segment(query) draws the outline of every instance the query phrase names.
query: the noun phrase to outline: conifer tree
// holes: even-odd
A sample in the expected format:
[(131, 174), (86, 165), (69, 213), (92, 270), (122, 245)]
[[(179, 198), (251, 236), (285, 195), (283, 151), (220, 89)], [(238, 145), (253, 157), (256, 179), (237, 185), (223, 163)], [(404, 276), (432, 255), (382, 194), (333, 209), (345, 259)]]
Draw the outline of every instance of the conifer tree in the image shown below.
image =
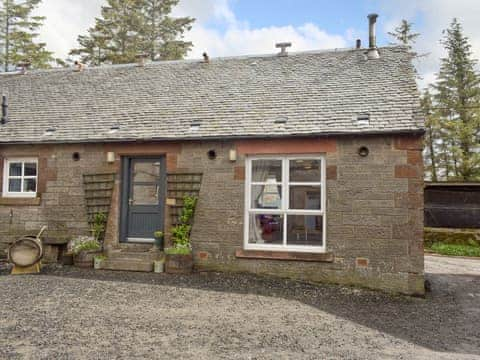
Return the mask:
[(82, 62), (92, 65), (99, 65), (105, 63), (119, 64), (135, 62), (137, 54), (145, 54), (152, 60), (167, 60), (183, 58), (191, 48), (192, 43), (182, 41), (183, 34), (190, 29), (194, 19), (188, 17), (174, 18), (170, 16), (173, 7), (177, 5), (180, 0), (107, 0), (107, 5), (102, 6), (101, 17), (96, 19), (95, 26), (88, 30), (88, 35), (78, 36), (79, 48), (71, 50), (70, 55), (80, 55)]
[(21, 62), (25, 62), (30, 63), (33, 68), (48, 68), (53, 60), (52, 53), (46, 50), (46, 44), (36, 41), (39, 35), (38, 31), (46, 17), (40, 16), (35, 16), (32, 14), (41, 2), (41, 0), (25, 0), (21, 1), (15, 0), (0, 0), (0, 61), (4, 71), (8, 71), (17, 64)]
[(413, 32), (413, 23), (403, 19), (400, 24), (400, 25), (395, 28), (393, 32), (388, 32), (389, 35), (393, 37), (395, 41), (399, 43), (407, 46), (411, 46), (415, 44), (416, 40), (421, 34)]
[(444, 31), (444, 37), (442, 43), (447, 51), (447, 56), (441, 60), (441, 66), (437, 83), (434, 87), (436, 91), (434, 98), (441, 118), (442, 136), (441, 141), (444, 147), (448, 146), (448, 150), (451, 158), (446, 165), (447, 177), (453, 167), (453, 175), (459, 180), (466, 181), (480, 179), (480, 148), (479, 144), (480, 134), (480, 78), (475, 70), (476, 62), (472, 57), (471, 46), (468, 39), (464, 34), (460, 23), (455, 18), (448, 29)]
[(425, 144), (426, 172), (431, 175), (431, 180), (435, 182), (438, 181), (438, 164), (440, 160), (439, 157), (439, 150), (437, 142), (440, 137), (439, 119), (433, 106), (432, 96), (428, 88), (424, 93), (421, 99), (421, 104), (425, 119), (425, 126), (426, 130), (424, 142)]

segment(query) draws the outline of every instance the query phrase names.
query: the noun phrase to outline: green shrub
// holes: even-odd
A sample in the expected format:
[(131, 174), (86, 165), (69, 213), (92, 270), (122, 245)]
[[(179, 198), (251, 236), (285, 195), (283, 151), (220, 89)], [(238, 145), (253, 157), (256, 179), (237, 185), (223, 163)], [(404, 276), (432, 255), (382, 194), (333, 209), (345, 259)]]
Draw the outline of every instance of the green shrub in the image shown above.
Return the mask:
[(184, 248), (176, 247), (172, 247), (174, 248), (169, 248), (165, 249), (165, 254), (170, 255), (190, 255), (192, 252), (191, 248), (188, 247)]
[(154, 237), (156, 238), (160, 238), (159, 239), (164, 237), (164, 233), (161, 231), (155, 231), (154, 233)]
[(106, 229), (107, 217), (105, 213), (100, 212), (95, 214), (93, 220), (92, 229), (91, 227), (92, 234), (95, 240), (98, 241), (103, 241), (104, 237), (104, 234)]
[(101, 248), (101, 244), (96, 240), (88, 240), (83, 242), (79, 242), (79, 243), (74, 245), (73, 249), (73, 253), (76, 254), (80, 253), (82, 251), (91, 251), (100, 250)]
[(192, 227), (192, 222), (194, 215), (197, 202), (198, 198), (191, 196), (185, 196), (183, 200), (184, 205), (183, 206), (181, 215), (179, 219), (181, 223), (171, 229), (173, 245), (173, 249), (178, 249), (176, 250), (183, 254), (188, 250), (186, 254), (190, 254), (191, 252), (190, 235)]
[(434, 243), (430, 248), (433, 252), (444, 255), (453, 256), (461, 256), (476, 257), (480, 257), (480, 246), (477, 244), (473, 246), (471, 245), (448, 244), (440, 243)]

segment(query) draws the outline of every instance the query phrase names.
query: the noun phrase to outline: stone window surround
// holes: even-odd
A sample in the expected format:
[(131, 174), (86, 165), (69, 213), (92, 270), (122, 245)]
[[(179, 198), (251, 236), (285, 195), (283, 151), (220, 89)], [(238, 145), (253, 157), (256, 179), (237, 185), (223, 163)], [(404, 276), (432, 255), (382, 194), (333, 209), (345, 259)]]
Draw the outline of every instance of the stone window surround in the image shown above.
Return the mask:
[[(250, 256), (256, 254), (262, 251), (276, 253), (293, 253), (316, 254), (326, 254), (326, 184), (326, 158), (325, 153), (318, 153), (314, 154), (310, 153), (308, 154), (273, 154), (263, 155), (257, 154), (246, 157), (245, 161), (246, 169), (245, 192), (244, 239), (243, 248), (244, 252), (236, 254), (237, 257), (254, 258), (257, 256)], [(316, 159), (321, 160), (321, 178), (319, 182), (321, 187), (321, 211), (311, 210), (291, 210), (285, 205), (278, 212), (284, 215), (322, 215), (322, 235), (323, 237), (322, 246), (295, 246), (283, 244), (283, 245), (263, 245), (249, 243), (249, 215), (251, 214), (250, 203), (252, 176), (252, 160), (258, 159), (282, 159), (282, 171), (283, 177), (282, 184), (282, 188), (288, 188), (290, 183), (288, 180), (288, 160), (301, 159)], [(285, 195), (287, 191), (283, 191), (284, 202), (289, 201)], [(271, 259), (282, 259), (282, 256), (272, 256)], [(266, 210), (269, 214), (272, 210)], [(315, 261), (323, 261), (319, 259)], [(284, 236), (287, 236), (285, 232)]]
[[(12, 156), (12, 157), (3, 158), (3, 179), (2, 194), (2, 198), (7, 199), (36, 199), (37, 197), (38, 186), (39, 176), (39, 162), (37, 157), (16, 157)], [(9, 180), (9, 167), (10, 163), (14, 163), (17, 162), (22, 163), (22, 170), (25, 163), (36, 163), (36, 176), (30, 176), (27, 178), (35, 178), (37, 191), (33, 192), (8, 192)], [(20, 178), (23, 184), (24, 177), (23, 170)], [(31, 202), (25, 201), (29, 204)]]

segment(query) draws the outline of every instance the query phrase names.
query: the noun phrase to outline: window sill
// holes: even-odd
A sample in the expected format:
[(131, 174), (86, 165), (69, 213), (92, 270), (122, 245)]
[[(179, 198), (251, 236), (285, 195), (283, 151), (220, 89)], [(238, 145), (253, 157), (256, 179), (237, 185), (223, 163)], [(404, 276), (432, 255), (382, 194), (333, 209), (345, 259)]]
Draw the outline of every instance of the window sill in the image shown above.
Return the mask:
[(334, 257), (333, 253), (329, 252), (323, 253), (312, 253), (290, 252), (273, 251), (253, 250), (248, 250), (238, 249), (235, 254), (237, 258), (250, 259), (276, 260), (289, 261), (319, 262), (326, 262), (330, 263), (334, 262)]
[(40, 206), (41, 202), (41, 198), (39, 197), (0, 197), (0, 205), (15, 206)]

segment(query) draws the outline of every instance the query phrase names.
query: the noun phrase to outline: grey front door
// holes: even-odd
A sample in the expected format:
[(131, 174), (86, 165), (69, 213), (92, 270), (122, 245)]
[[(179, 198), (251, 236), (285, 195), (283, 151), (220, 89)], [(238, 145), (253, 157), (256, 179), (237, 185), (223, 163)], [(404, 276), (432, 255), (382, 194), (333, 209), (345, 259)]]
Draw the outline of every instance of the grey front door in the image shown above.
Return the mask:
[(158, 230), (163, 231), (164, 227), (164, 207), (166, 187), (166, 181), (165, 158), (161, 156), (155, 157), (124, 157), (122, 163), (122, 198), (121, 221), (121, 242), (154, 242), (154, 232)]

